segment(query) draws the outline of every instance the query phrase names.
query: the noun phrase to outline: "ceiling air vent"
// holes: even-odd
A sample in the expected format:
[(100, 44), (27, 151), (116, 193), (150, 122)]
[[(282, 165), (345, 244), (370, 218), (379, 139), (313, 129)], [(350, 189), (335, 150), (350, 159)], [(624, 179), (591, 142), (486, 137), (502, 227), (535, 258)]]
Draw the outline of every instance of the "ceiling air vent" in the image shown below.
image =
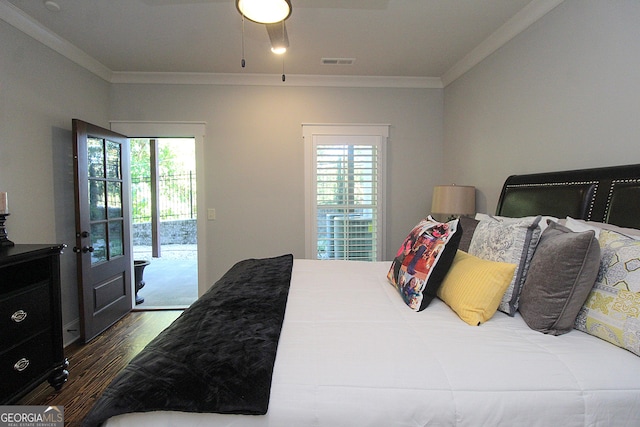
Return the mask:
[(351, 65), (355, 62), (355, 58), (322, 58), (322, 64), (329, 65)]

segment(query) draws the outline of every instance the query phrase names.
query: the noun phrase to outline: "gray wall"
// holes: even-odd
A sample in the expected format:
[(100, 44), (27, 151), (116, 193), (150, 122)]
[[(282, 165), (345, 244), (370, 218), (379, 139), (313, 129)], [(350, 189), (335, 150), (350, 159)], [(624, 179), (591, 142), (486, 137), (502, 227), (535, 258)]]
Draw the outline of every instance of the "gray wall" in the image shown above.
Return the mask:
[(206, 221), (206, 237), (208, 282), (212, 283), (234, 263), (243, 258), (269, 256), (292, 252), (297, 257), (304, 257), (304, 150), (301, 124), (306, 123), (379, 123), (391, 125), (388, 153), (388, 181), (387, 256), (391, 257), (410, 228), (429, 211), (432, 186), (440, 182), (442, 147), (442, 89), (309, 88), (288, 86), (276, 80), (276, 86), (229, 86), (114, 84), (111, 89), (111, 115), (112, 120), (155, 121), (202, 121), (207, 123), (204, 151), (206, 207), (216, 209), (216, 221)]
[(75, 238), (73, 186), (73, 167), (71, 133), (71, 119), (77, 117), (104, 126), (108, 125), (109, 84), (0, 20), (0, 191), (8, 192), (10, 214), (6, 223), (9, 238), (16, 243), (64, 243), (70, 246), (61, 257), (63, 320), (65, 325), (78, 319), (78, 308), (75, 255), (71, 251)]
[(639, 1), (566, 0), (542, 19), (445, 89), (445, 174), (449, 180), (477, 186), (479, 190), (478, 210), (494, 213), (502, 183), (508, 175), (535, 172), (640, 163), (640, 5)]

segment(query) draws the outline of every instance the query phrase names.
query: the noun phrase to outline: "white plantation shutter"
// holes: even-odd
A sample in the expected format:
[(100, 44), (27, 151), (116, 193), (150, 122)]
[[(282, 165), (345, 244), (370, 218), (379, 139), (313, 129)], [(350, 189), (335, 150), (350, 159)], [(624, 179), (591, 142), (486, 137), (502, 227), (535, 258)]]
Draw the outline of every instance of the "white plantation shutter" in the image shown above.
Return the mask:
[(307, 161), (307, 258), (375, 261), (384, 259), (383, 249), (384, 245), (384, 158), (388, 127), (375, 125), (339, 126), (305, 125), (305, 149)]

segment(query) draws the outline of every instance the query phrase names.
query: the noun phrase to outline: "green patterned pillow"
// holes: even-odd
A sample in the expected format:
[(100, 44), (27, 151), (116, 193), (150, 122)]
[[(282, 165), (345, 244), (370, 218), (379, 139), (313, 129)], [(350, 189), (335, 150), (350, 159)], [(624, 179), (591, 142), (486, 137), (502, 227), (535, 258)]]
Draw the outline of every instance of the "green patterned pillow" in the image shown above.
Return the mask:
[(640, 241), (609, 230), (602, 230), (599, 237), (601, 252), (601, 264), (596, 283), (575, 322), (575, 328), (626, 349), (640, 356)]

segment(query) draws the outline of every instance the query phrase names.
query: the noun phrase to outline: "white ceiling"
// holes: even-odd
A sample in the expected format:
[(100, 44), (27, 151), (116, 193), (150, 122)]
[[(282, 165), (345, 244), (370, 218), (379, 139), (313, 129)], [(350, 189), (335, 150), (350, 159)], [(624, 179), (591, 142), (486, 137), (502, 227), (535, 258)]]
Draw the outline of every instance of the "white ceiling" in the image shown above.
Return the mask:
[[(61, 11), (50, 11), (43, 0), (0, 0), (0, 15), (3, 19), (75, 60), (109, 79), (110, 73), (195, 73), (232, 75), (236, 73), (279, 75), (284, 69), (287, 75), (392, 77), (397, 78), (435, 78), (446, 83), (464, 72), (471, 65), (489, 54), (561, 2), (555, 0), (292, 0), (293, 13), (286, 22), (291, 47), (284, 57), (272, 54), (265, 26), (247, 20), (244, 25), (244, 53), (246, 68), (241, 68), (243, 23), (233, 0), (55, 0)], [(353, 65), (324, 65), (321, 58), (355, 58)]]

